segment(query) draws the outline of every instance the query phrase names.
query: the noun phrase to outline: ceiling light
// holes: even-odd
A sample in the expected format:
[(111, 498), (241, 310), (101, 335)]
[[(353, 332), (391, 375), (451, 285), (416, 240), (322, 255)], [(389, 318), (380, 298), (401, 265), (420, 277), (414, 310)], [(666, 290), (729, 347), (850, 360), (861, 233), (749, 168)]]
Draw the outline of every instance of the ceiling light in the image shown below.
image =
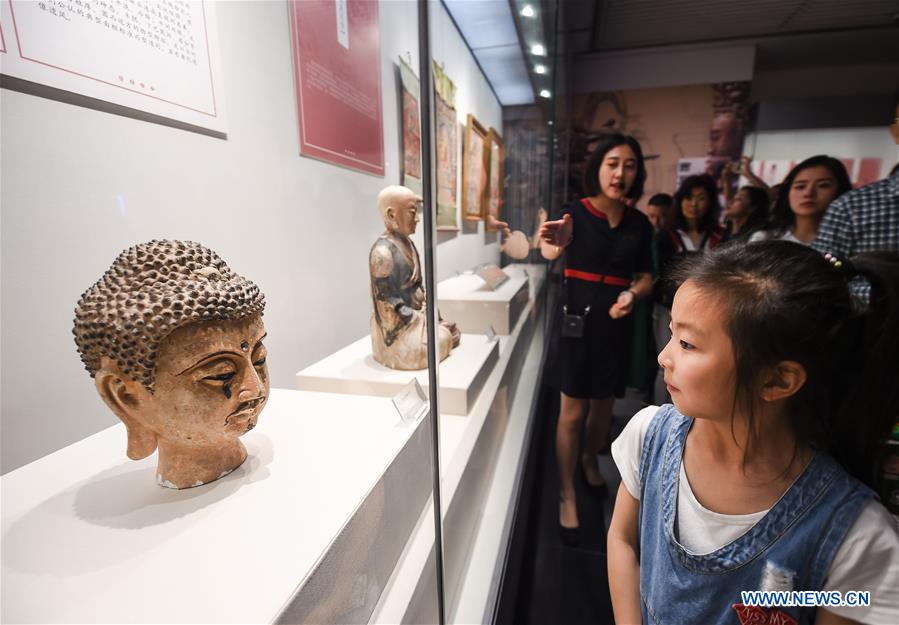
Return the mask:
[(552, 95), (548, 89), (542, 89), (539, 93), (540, 96), (544, 98), (548, 98)]
[(526, 4), (521, 10), (520, 14), (524, 17), (534, 17), (536, 13), (532, 5)]
[(542, 44), (534, 44), (531, 49), (532, 54), (539, 56), (543, 56), (546, 54), (546, 50)]
[(535, 73), (540, 74), (546, 74), (547, 70), (545, 66), (541, 64), (537, 64), (534, 69)]

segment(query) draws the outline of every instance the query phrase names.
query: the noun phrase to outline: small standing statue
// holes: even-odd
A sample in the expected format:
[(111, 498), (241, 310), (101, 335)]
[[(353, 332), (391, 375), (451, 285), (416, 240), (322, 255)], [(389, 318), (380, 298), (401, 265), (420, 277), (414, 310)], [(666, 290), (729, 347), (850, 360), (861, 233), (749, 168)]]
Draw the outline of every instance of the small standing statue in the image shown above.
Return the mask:
[(157, 482), (162, 486), (179, 489), (202, 485), (225, 476), (243, 463), (248, 453), (238, 437), (254, 428), (270, 392), (262, 318), (265, 298), (256, 285), (233, 272), (217, 254), (200, 244), (186, 241), (153, 241), (125, 249), (101, 278), (83, 294), (76, 307), (73, 333), (82, 359), (103, 401), (127, 427), (127, 457), (136, 460), (149, 456), (158, 446)]
[[(417, 370), (427, 367), (427, 348), (425, 292), (422, 285), (422, 274), (419, 254), (410, 237), (415, 232), (421, 200), (412, 190), (401, 186), (390, 186), (380, 191), (377, 204), (387, 230), (373, 244), (369, 259), (373, 308), (370, 326), (373, 356), (377, 362), (394, 369)], [(452, 348), (459, 345), (461, 335), (454, 322), (440, 321), (437, 336), (440, 361), (448, 356)]]

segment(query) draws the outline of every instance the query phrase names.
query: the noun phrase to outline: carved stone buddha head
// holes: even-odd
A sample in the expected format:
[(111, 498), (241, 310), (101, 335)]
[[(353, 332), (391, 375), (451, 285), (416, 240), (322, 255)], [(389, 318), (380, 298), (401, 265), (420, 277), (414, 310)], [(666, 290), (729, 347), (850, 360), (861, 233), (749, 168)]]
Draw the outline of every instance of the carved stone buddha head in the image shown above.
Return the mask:
[(127, 455), (140, 460), (159, 448), (157, 482), (175, 489), (196, 486), (221, 478), (244, 462), (248, 453), (238, 437), (255, 427), (270, 391), (262, 320), (265, 298), (256, 285), (233, 272), (217, 254), (202, 245), (187, 241), (153, 241), (125, 249), (101, 278), (83, 294), (76, 307), (73, 333), (82, 359), (102, 399), (126, 426), (128, 438)]

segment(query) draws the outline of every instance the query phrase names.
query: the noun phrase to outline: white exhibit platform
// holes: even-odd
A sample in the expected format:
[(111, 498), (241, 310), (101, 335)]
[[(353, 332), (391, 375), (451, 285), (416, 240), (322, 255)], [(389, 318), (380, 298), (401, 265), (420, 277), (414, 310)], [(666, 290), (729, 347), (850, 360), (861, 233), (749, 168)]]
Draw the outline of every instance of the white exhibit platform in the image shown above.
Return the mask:
[(546, 278), (548, 264), (544, 263), (512, 263), (503, 267), (503, 271), (513, 278), (527, 278), (529, 285), (529, 292), (531, 301), (534, 301), (538, 294), (540, 293)]
[(135, 463), (125, 457), (126, 436), (123, 425), (114, 426), (2, 477), (2, 623), (367, 623), (431, 494), (431, 453), (427, 418), (405, 427), (389, 399), (273, 389), (257, 428), (242, 438), (250, 454), (243, 466), (216, 482), (181, 491), (162, 488), (155, 481), (156, 454)]
[[(376, 362), (371, 354), (371, 338), (366, 336), (296, 374), (297, 389), (304, 390), (344, 394), (371, 395), (385, 397), (394, 397), (415, 377), (426, 393), (428, 386), (428, 370), (404, 371), (391, 369)], [(439, 397), (441, 412), (456, 415), (468, 415), (500, 355), (497, 341), (489, 341), (484, 334), (462, 334), (461, 342), (439, 366)]]
[(474, 273), (458, 275), (444, 280), (437, 284), (438, 307), (443, 318), (455, 322), (463, 333), (484, 333), (490, 325), (496, 334), (505, 335), (510, 334), (529, 298), (528, 279), (523, 276), (511, 277), (494, 291), (489, 290), (484, 280)]

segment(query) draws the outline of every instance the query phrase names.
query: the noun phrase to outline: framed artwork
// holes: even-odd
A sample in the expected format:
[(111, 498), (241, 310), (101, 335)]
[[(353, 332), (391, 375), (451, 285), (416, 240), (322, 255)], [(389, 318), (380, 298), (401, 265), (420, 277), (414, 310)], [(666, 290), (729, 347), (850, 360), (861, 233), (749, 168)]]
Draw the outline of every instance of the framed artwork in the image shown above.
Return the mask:
[(436, 163), (437, 211), (436, 227), (440, 230), (458, 230), (457, 219), (457, 200), (458, 140), (458, 128), (455, 109), (445, 102), (439, 94), (435, 97)]
[(380, 66), (379, 18), (378, 3), (361, 0), (291, 0), (289, 3), (300, 130), (300, 154), (378, 176), (384, 176), (385, 166)]
[(488, 131), (487, 142), (489, 153), (489, 162), (488, 167), (489, 177), (487, 194), (485, 222), (487, 231), (496, 230), (495, 223), (501, 220), (504, 188), (504, 170), (505, 150), (501, 135), (492, 127)]
[(227, 133), (224, 105), (223, 74), (220, 58), (215, 2), (64, 2), (58, 1), (10, 2), (0, 4), (0, 50), (2, 74), (136, 110), (223, 134)]
[(473, 116), (469, 113), (465, 130), (462, 175), (462, 209), (464, 220), (482, 220), (485, 213), (485, 204), (488, 178), (487, 169), (489, 165), (487, 147), (487, 133), (483, 126)]
[(404, 59), (400, 58), (401, 93), (402, 103), (402, 121), (403, 167), (402, 184), (420, 195), (422, 191), (421, 148), (421, 127), (419, 103), (420, 82), (410, 66)]

